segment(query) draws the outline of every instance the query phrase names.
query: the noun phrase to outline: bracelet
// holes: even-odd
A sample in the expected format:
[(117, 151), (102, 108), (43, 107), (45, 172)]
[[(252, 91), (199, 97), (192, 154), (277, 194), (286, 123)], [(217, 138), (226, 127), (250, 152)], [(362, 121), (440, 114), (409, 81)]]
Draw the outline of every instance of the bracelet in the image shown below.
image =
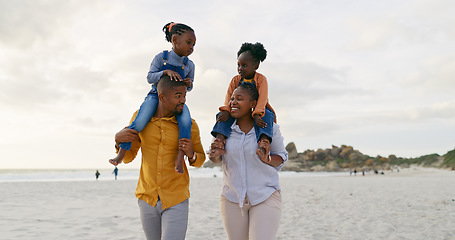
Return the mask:
[(266, 163), (270, 163), (272, 160), (270, 155), (268, 155), (268, 162)]

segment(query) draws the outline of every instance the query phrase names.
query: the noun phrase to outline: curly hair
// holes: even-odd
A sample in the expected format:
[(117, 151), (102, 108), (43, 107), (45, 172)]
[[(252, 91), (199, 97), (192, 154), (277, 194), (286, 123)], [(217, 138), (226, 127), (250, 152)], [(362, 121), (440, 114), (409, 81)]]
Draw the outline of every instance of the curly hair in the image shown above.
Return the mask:
[(237, 57), (239, 57), (242, 53), (247, 52), (248, 52), (259, 62), (263, 62), (265, 59), (267, 55), (267, 52), (262, 44), (258, 42), (254, 43), (256, 44), (248, 43), (244, 43), (242, 44), (240, 49), (237, 54)]
[(162, 30), (165, 34), (165, 39), (169, 42), (171, 42), (172, 38), (173, 35), (176, 34), (180, 35), (188, 31), (190, 31), (194, 32), (194, 30), (190, 27), (184, 24), (180, 23), (178, 23), (170, 22), (165, 25)]
[(236, 88), (238, 89), (242, 89), (246, 90), (251, 97), (251, 100), (256, 101), (254, 100), (258, 100), (259, 94), (259, 93), (257, 89), (253, 84), (249, 83), (242, 83)]

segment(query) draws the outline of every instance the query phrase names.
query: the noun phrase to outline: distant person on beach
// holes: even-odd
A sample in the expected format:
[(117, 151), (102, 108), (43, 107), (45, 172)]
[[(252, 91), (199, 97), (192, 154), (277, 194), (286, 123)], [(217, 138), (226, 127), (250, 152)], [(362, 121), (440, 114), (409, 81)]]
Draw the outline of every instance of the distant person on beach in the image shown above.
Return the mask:
[(97, 181), (100, 175), (99, 171), (97, 169), (95, 175), (96, 177), (96, 179)]
[[(147, 239), (184, 239), (186, 234), (188, 220), (189, 200), (190, 195), (189, 188), (189, 174), (185, 163), (183, 167), (183, 174), (176, 172), (174, 166), (174, 160), (180, 151), (184, 152), (190, 165), (194, 167), (202, 167), (206, 157), (201, 143), (198, 125), (192, 119), (191, 134), (191, 139), (179, 139), (179, 127), (175, 116), (182, 113), (186, 99), (187, 85), (182, 81), (173, 81), (169, 76), (165, 75), (160, 78), (157, 88), (159, 102), (155, 113), (151, 120), (141, 132), (126, 127), (115, 135), (116, 149), (121, 142), (132, 142), (131, 150), (126, 151), (123, 162), (128, 163), (132, 162), (141, 148), (142, 156), (141, 168), (137, 188), (135, 194), (138, 199), (142, 226)], [(131, 122), (135, 119), (137, 112), (132, 117)]]
[(116, 166), (114, 170), (112, 173), (113, 174), (115, 174), (115, 180), (117, 180), (118, 173), (118, 169)]
[(233, 77), (229, 85), (226, 95), (224, 105), (219, 108), (220, 111), (217, 115), (216, 123), (211, 133), (215, 137), (224, 142), (230, 135), (231, 131), (231, 127), (235, 119), (230, 114), (229, 102), (234, 91), (239, 85), (245, 84), (249, 84), (255, 87), (259, 94), (257, 104), (253, 107), (252, 116), (254, 120), (254, 125), (258, 147), (257, 151), (262, 151), (263, 155), (266, 150), (259, 146), (261, 141), (265, 141), (271, 144), (273, 137), (273, 124), (276, 119), (275, 113), (268, 101), (268, 83), (266, 77), (256, 71), (259, 67), (260, 63), (266, 59), (267, 52), (261, 43), (243, 43), (237, 54), (237, 70), (239, 74)]
[(248, 239), (255, 239), (268, 240), (275, 239), (278, 229), (281, 216), (281, 196), (278, 172), (288, 159), (280, 130), (278, 124), (273, 124), (273, 142), (265, 141), (260, 141), (259, 146), (266, 150), (257, 152), (258, 145), (256, 135), (255, 121), (252, 112), (258, 101), (258, 91), (254, 86), (247, 84), (242, 84), (234, 90), (229, 105), (230, 115), (236, 120), (232, 123), (230, 136), (224, 141), (216, 137), (211, 145), (209, 156), (210, 160), (215, 163), (223, 163), (224, 185), (220, 201), (221, 214), (227, 234), (229, 240)]
[[(154, 58), (152, 62), (147, 76), (147, 80), (152, 87), (141, 106), (134, 121), (130, 123), (129, 128), (141, 132), (144, 127), (148, 124), (155, 113), (158, 105), (158, 95), (156, 86), (162, 76), (169, 76), (171, 80), (184, 82), (188, 92), (192, 90), (193, 86), (195, 66), (193, 62), (187, 57), (193, 53), (196, 40), (194, 30), (186, 24), (170, 22), (164, 26), (162, 30), (165, 34), (166, 40), (172, 44), (172, 50), (158, 53)], [(191, 127), (192, 121), (188, 107), (185, 104), (182, 112), (175, 115), (178, 123), (179, 131), (179, 139), (191, 139)], [(112, 163), (121, 161), (126, 151), (131, 149), (131, 142), (123, 142), (119, 144), (120, 150), (115, 158), (108, 160)], [(175, 164), (175, 170), (180, 173), (183, 173), (183, 164), (184, 152), (179, 150), (178, 154), (174, 160)]]

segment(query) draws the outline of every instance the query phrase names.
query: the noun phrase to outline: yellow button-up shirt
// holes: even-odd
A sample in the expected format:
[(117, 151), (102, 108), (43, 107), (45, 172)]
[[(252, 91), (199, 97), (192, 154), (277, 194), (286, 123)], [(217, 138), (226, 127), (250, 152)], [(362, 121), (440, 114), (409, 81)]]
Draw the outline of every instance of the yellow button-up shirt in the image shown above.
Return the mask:
[[(132, 143), (131, 150), (127, 151), (123, 160), (124, 164), (133, 161), (137, 154), (139, 148), (141, 148), (142, 158), (139, 180), (135, 194), (137, 198), (142, 200), (155, 207), (159, 197), (161, 201), (163, 210), (178, 204), (190, 197), (189, 188), (189, 174), (185, 163), (183, 174), (179, 174), (175, 170), (174, 160), (176, 159), (178, 151), (179, 130), (175, 116), (170, 118), (159, 118), (153, 117), (143, 130), (139, 134), (139, 140)], [(205, 160), (205, 155), (200, 138), (199, 128), (195, 121), (192, 119), (191, 139), (193, 143), (193, 151), (197, 154), (196, 161), (191, 166), (198, 167), (202, 166)], [(136, 118), (137, 111), (133, 116), (131, 122)]]

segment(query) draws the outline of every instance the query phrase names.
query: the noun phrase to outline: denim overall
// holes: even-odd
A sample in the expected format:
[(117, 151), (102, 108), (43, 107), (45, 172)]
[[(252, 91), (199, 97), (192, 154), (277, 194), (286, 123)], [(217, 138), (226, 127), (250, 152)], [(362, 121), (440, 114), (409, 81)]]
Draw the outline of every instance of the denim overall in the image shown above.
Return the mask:
[[(275, 118), (275, 114), (270, 109), (266, 108), (264, 114), (262, 118), (263, 121), (267, 123), (267, 125), (264, 129), (254, 124), (255, 132), (256, 133), (257, 141), (259, 141), (261, 135), (264, 134), (269, 137), (270, 141), (271, 142), (272, 142), (273, 136), (273, 123)], [(229, 119), (223, 122), (216, 122), (216, 123), (211, 132), (212, 136), (216, 137), (217, 133), (219, 133), (223, 135), (227, 138), (229, 136), (231, 132), (231, 128), (235, 120), (234, 118), (230, 116)], [(255, 84), (254, 80), (251, 82), (244, 82), (244, 79), (242, 78), (239, 83), (239, 85), (246, 84), (250, 84), (256, 87), (256, 82)], [(218, 118), (219, 113), (216, 115)]]
[[(136, 117), (129, 127), (129, 129), (133, 129), (138, 131), (138, 132), (142, 131), (149, 122), (155, 113), (159, 102), (156, 84), (152, 84), (152, 88), (149, 92), (144, 101), (141, 105)], [(183, 109), (183, 113), (175, 115), (178, 123), (179, 129), (179, 139), (184, 138), (191, 139), (191, 130), (192, 122), (189, 110), (185, 103)], [(167, 70), (171, 70), (177, 72), (184, 80), (184, 68), (189, 61), (188, 57), (184, 57), (184, 61), (182, 66), (175, 66), (167, 63), (169, 55), (169, 51), (163, 51), (163, 64), (159, 71)], [(131, 142), (125, 142), (118, 145), (125, 150), (131, 150)]]

